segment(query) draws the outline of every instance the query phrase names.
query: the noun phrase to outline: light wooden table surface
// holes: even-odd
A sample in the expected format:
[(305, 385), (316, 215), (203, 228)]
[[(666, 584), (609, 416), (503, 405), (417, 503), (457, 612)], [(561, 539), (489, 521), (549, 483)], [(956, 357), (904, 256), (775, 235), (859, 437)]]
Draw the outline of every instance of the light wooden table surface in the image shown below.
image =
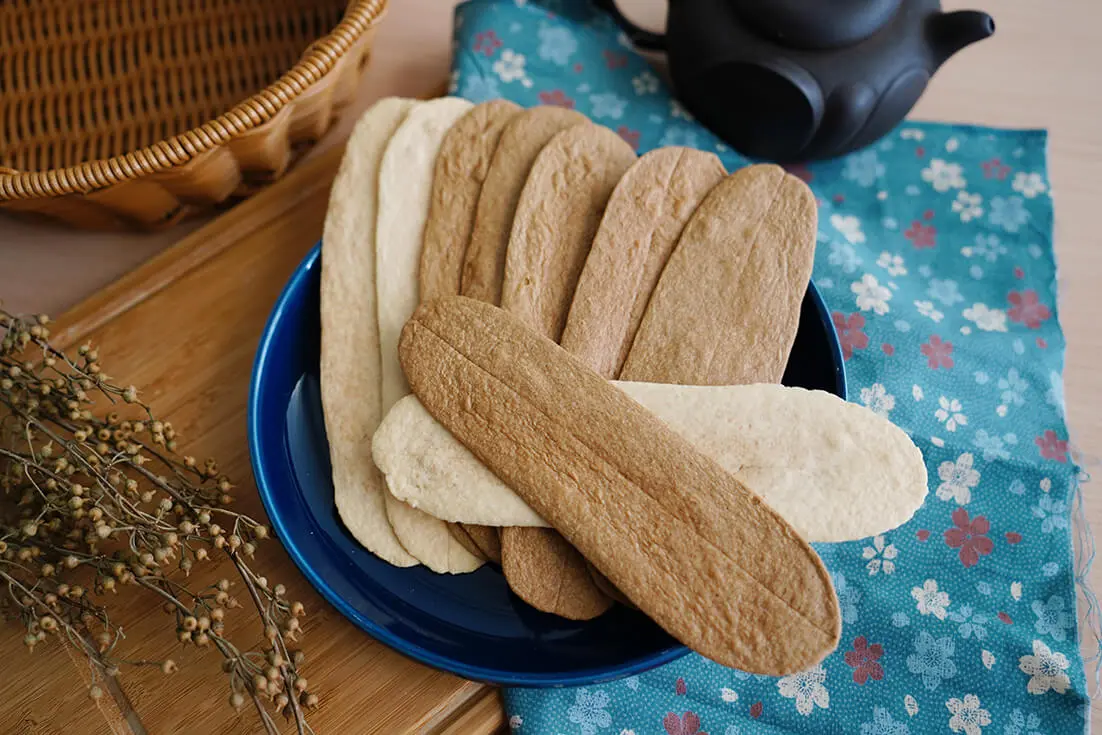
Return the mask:
[[(958, 121), (1009, 127), (1047, 127), (1056, 214), (1056, 247), (1061, 285), (1059, 317), (1068, 339), (1066, 390), (1072, 442), (1082, 452), (1089, 471), (1102, 451), (1102, 328), (1097, 325), (1102, 306), (1102, 206), (1098, 202), (1102, 189), (1102, 49), (1097, 32), (1102, 23), (1102, 4), (1095, 0), (1011, 0), (968, 2), (945, 0), (947, 10), (978, 5), (996, 17), (996, 36), (955, 56), (938, 75), (912, 115), (916, 119)], [(196, 220), (159, 235), (86, 234), (41, 224), (29, 225), (0, 215), (0, 297), (9, 310), (60, 313), (203, 223)], [(379, 35), (372, 70), (367, 76), (356, 107), (340, 124), (350, 126), (357, 112), (378, 97), (387, 94), (424, 95), (438, 87), (448, 70), (453, 0), (392, 0), (392, 8)], [(660, 25), (665, 10), (663, 0), (620, 0), (627, 15), (653, 28)], [(1102, 502), (1095, 502), (1087, 485), (1087, 517), (1102, 529)], [(1102, 564), (1089, 575), (1096, 589), (1102, 589)], [(1084, 652), (1094, 653), (1093, 641), (1085, 641)]]

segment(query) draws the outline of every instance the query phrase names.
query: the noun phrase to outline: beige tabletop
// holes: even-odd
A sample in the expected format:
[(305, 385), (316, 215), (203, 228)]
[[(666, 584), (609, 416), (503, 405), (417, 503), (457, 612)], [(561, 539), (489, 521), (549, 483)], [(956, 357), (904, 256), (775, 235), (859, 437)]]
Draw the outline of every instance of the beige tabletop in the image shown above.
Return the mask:
[[(945, 0), (947, 9), (980, 5), (996, 18), (996, 36), (959, 54), (938, 74), (911, 117), (918, 119), (968, 122), (1007, 127), (1043, 127), (1048, 129), (1060, 286), (1059, 317), (1067, 337), (1066, 391), (1072, 440), (1089, 470), (1102, 449), (1102, 330), (1097, 324), (1102, 315), (1102, 231), (1096, 218), (1102, 217), (1102, 49), (1097, 32), (1102, 23), (1102, 4), (1095, 0), (978, 0), (974, 3)], [(0, 215), (0, 300), (8, 310), (59, 313), (202, 224), (201, 219), (155, 235), (87, 234), (41, 224), (28, 224)], [(448, 70), (453, 0), (395, 0), (378, 38), (372, 71), (366, 75), (356, 109), (385, 94), (424, 95), (439, 87)], [(661, 24), (665, 9), (663, 0), (621, 0), (625, 12), (637, 21), (655, 28)], [(1102, 528), (1102, 503), (1088, 496), (1086, 515)], [(1096, 589), (1102, 589), (1102, 564), (1091, 574)], [(348, 127), (356, 115), (354, 109), (340, 124)], [(1094, 652), (1089, 640), (1083, 650)]]

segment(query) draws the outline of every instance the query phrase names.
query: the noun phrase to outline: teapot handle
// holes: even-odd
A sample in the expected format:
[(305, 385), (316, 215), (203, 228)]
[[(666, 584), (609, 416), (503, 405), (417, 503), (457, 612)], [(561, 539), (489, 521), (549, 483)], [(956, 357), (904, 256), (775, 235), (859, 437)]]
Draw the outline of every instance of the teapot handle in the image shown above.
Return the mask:
[(628, 19), (619, 9), (615, 0), (594, 0), (595, 5), (609, 14), (612, 18), (623, 30), (635, 46), (644, 51), (666, 51), (666, 38), (664, 34), (657, 34), (640, 27)]

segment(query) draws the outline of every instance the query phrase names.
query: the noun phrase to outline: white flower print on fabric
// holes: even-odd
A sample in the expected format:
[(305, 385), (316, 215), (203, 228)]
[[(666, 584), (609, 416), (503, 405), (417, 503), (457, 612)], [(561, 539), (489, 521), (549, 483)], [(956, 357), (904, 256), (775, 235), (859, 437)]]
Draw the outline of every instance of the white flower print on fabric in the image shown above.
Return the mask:
[(697, 133), (690, 128), (678, 126), (673, 126), (666, 129), (660, 141), (661, 145), (665, 146), (688, 147), (695, 147), (697, 143)]
[(955, 462), (942, 462), (938, 471), (939, 477), (942, 481), (936, 490), (936, 496), (943, 501), (955, 500), (959, 505), (965, 505), (971, 501), (971, 489), (977, 486), (981, 476), (979, 471), (973, 468), (974, 456), (970, 453), (962, 453)]
[(483, 76), (469, 75), (464, 79), (460, 95), (476, 103), (486, 101), (500, 97), (500, 87), (497, 79), (488, 75)]
[(1039, 599), (1032, 601), (1031, 609), (1037, 619), (1034, 625), (1035, 629), (1039, 635), (1049, 635), (1055, 640), (1061, 642), (1065, 641), (1075, 625), (1074, 608), (1066, 609), (1065, 597), (1058, 595), (1051, 595), (1046, 603)]
[(880, 383), (874, 383), (873, 385), (861, 389), (860, 396), (861, 402), (868, 408), (875, 413), (886, 418), (894, 408), (896, 403), (894, 396), (888, 393), (884, 385)]
[(948, 619), (958, 624), (958, 634), (964, 639), (973, 638), (977, 640), (984, 640), (987, 636), (986, 625), (991, 621), (987, 615), (977, 612), (969, 605), (962, 605), (958, 610), (948, 612)]
[(890, 276), (896, 277), (908, 274), (908, 272), (902, 256), (893, 254), (887, 251), (883, 251), (877, 259), (877, 265), (885, 269)]
[(989, 651), (984, 648), (981, 652), (981, 661), (987, 670), (991, 670), (996, 662), (995, 656)]
[(1057, 529), (1068, 529), (1067, 506), (1065, 502), (1053, 499), (1051, 495), (1046, 494), (1039, 499), (1037, 505), (1031, 508), (1031, 513), (1033, 517), (1042, 521), (1041, 526), (1042, 533), (1048, 534)]
[(508, 722), (510, 729), (515, 730), (519, 728), (523, 725), (523, 718), (519, 715), (514, 715), (510, 717)]
[(896, 721), (887, 709), (880, 707), (873, 707), (873, 720), (861, 724), (860, 735), (910, 735), (909, 728), (903, 723)]
[(577, 49), (578, 43), (573, 33), (567, 28), (560, 26), (541, 26), (538, 31), (538, 37), (540, 41), (538, 52), (539, 57), (543, 60), (548, 61), (560, 66), (564, 66), (569, 63), (569, 59)]
[(659, 88), (659, 80), (651, 71), (644, 71), (632, 79), (632, 84), (636, 94), (640, 96), (657, 92)]
[(991, 308), (982, 303), (976, 303), (963, 311), (963, 316), (977, 326), (981, 331), (992, 331), (1007, 332), (1006, 314), (1003, 310)]
[(1012, 189), (1028, 199), (1034, 198), (1047, 190), (1044, 179), (1040, 173), (1032, 172), (1017, 172), (1012, 182)]
[(914, 304), (920, 314), (929, 318), (936, 323), (940, 322), (944, 316), (943, 312), (942, 312), (937, 309), (932, 301), (915, 301)]
[(939, 591), (937, 581), (933, 579), (926, 579), (922, 587), (912, 587), (911, 594), (915, 600), (918, 612), (922, 615), (932, 615), (939, 620), (945, 620), (947, 613), (947, 609), (950, 604), (950, 595), (944, 591)]
[(492, 67), (493, 71), (498, 75), (502, 82), (508, 83), (516, 81), (524, 81), (526, 78), (526, 60), (525, 56), (510, 49), (504, 49), (501, 53), (499, 59), (495, 61)]
[(607, 709), (610, 702), (610, 698), (606, 691), (600, 690), (591, 692), (586, 688), (581, 688), (576, 693), (574, 705), (567, 710), (567, 717), (569, 721), (580, 726), (581, 735), (596, 735), (599, 728), (608, 728), (612, 723), (612, 718)]
[(1022, 593), (1022, 586), (1020, 582), (1012, 582), (1010, 588), (1010, 592), (1011, 596), (1015, 601), (1019, 601), (1021, 597)]
[(1020, 229), (1030, 219), (1030, 214), (1024, 206), (1021, 197), (1012, 196), (1007, 198), (995, 197), (990, 202), (990, 209), (989, 220), (992, 225), (998, 226), (1011, 233), (1017, 233)]
[(940, 396), (938, 402), (939, 407), (935, 412), (935, 417), (939, 423), (944, 424), (947, 431), (954, 432), (960, 426), (967, 425), (967, 416), (962, 412), (963, 408), (961, 402), (957, 399), (950, 399), (945, 396)]
[(832, 241), (828, 258), (830, 264), (839, 268), (846, 273), (852, 273), (862, 264), (862, 260), (858, 256), (854, 247), (847, 242), (837, 241)]
[(925, 136), (923, 131), (919, 129), (909, 128), (905, 128), (900, 131), (900, 138), (906, 140), (923, 141)]
[[(916, 699), (910, 693), (904, 696), (904, 707), (909, 717), (913, 717), (919, 712), (919, 707)], [(908, 735), (906, 732), (902, 735)]]
[(723, 702), (730, 703), (736, 703), (739, 699), (738, 693), (729, 688), (725, 687), (720, 689), (720, 695)]
[(873, 311), (879, 315), (887, 314), (890, 310), (888, 303), (892, 297), (892, 292), (888, 287), (880, 285), (877, 278), (869, 274), (865, 274), (860, 281), (851, 284), (851, 292), (855, 294), (857, 307), (862, 311)]
[(694, 117), (677, 101), (671, 98), (670, 103), (670, 114), (672, 118), (685, 120), (690, 122), (694, 120)]
[(956, 733), (964, 733), (964, 735), (982, 735), (982, 727), (992, 724), (991, 716), (988, 710), (982, 708), (979, 698), (974, 694), (966, 694), (963, 699), (951, 698), (946, 702), (946, 706), (950, 713), (949, 728)]
[(924, 398), (924, 392), (920, 385), (916, 384), (912, 386), (912, 396), (915, 401), (922, 401)]
[(885, 174), (885, 165), (879, 161), (875, 150), (867, 149), (850, 155), (846, 159), (846, 164), (841, 176), (863, 187), (871, 187)]
[(1003, 735), (1045, 735), (1039, 730), (1042, 726), (1042, 722), (1040, 717), (1034, 713), (1025, 714), (1020, 708), (1015, 708), (1010, 715), (1010, 722), (1004, 726)]
[(964, 300), (964, 298), (959, 292), (959, 288), (956, 281), (948, 279), (939, 279), (935, 278), (930, 280), (927, 290), (927, 295), (946, 306), (951, 306)]
[(992, 263), (996, 262), (999, 257), (1007, 253), (1007, 249), (1002, 243), (998, 235), (992, 234), (978, 234), (975, 239), (975, 245), (961, 248), (961, 254), (967, 257), (975, 256)]
[(884, 535), (876, 535), (873, 540), (873, 545), (864, 547), (862, 553), (862, 558), (868, 560), (866, 567), (871, 577), (882, 571), (886, 575), (891, 575), (895, 570), (895, 560), (898, 556), (898, 550), (894, 544), (886, 543)]
[(1000, 397), (1003, 404), (1020, 406), (1025, 404), (1024, 396), (1028, 388), (1028, 384), (1021, 376), (1017, 368), (1010, 368), (1004, 378), (1000, 378), (997, 385), (1001, 392)]
[(1034, 695), (1041, 695), (1051, 690), (1063, 695), (1067, 691), (1070, 685), (1069, 676), (1065, 673), (1070, 666), (1070, 662), (1064, 654), (1052, 651), (1042, 640), (1033, 640), (1033, 654), (1021, 656), (1019, 660), (1019, 670), (1030, 677), (1027, 686), (1027, 691)]
[(930, 160), (930, 165), (921, 171), (921, 179), (932, 185), (937, 192), (945, 192), (951, 189), (960, 189), (966, 187), (966, 181), (962, 174), (964, 169), (958, 164), (950, 163), (938, 158)]
[(914, 652), (909, 654), (906, 661), (908, 671), (912, 674), (920, 677), (925, 689), (929, 691), (935, 691), (944, 680), (955, 678), (958, 669), (952, 659), (955, 649), (955, 644), (952, 638), (947, 636), (935, 638), (928, 631), (920, 630), (913, 641)]
[(859, 589), (849, 585), (844, 574), (840, 573), (833, 575), (833, 579), (843, 623), (850, 624), (856, 623), (858, 619), (858, 604), (861, 598), (861, 593)]
[(1006, 447), (1016, 445), (1017, 441), (1016, 435), (1012, 433), (1001, 435), (990, 433), (984, 429), (978, 429), (974, 437), (972, 444), (983, 452), (983, 460), (991, 462), (998, 459), (1005, 460), (1010, 458), (1010, 454)]
[(953, 212), (958, 214), (961, 222), (967, 223), (974, 219), (981, 217), (985, 213), (982, 205), (983, 199), (980, 194), (971, 194), (964, 191), (960, 191), (951, 208)]
[(1062, 376), (1057, 371), (1050, 371), (1049, 378), (1049, 389), (1044, 396), (1047, 404), (1057, 407), (1063, 414), (1065, 407), (1064, 389)]
[(591, 106), (591, 113), (593, 117), (600, 118), (608, 118), (616, 120), (620, 119), (623, 115), (627, 101), (614, 93), (609, 92), (590, 95), (589, 99)]
[(866, 239), (865, 235), (862, 230), (860, 219), (853, 215), (843, 215), (835, 213), (831, 215), (830, 220), (831, 225), (851, 243), (856, 244), (864, 243)]
[(806, 671), (781, 678), (777, 683), (778, 692), (782, 696), (789, 699), (795, 699), (795, 705), (798, 712), (804, 716), (810, 716), (816, 706), (823, 709), (829, 708), (829, 694), (824, 684), (827, 675), (824, 667), (820, 664)]

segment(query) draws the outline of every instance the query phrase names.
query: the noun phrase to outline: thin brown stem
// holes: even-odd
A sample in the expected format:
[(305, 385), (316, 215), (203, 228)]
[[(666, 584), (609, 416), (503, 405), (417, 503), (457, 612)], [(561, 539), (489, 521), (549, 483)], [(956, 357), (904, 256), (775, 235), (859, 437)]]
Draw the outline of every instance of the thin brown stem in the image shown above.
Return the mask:
[[(292, 661), (283, 638), (277, 633), (274, 643), (278, 643), (279, 652), (285, 663), (280, 668), (281, 674), (288, 688), (288, 698), (296, 724), (298, 735), (304, 735), (306, 731), (306, 725), (303, 713), (293, 690), (293, 685), (298, 673), (290, 671), (288, 663)], [(267, 626), (272, 623), (253, 581), (247, 574), (242, 573), (242, 578), (259, 613)], [(228, 551), (227, 554), (241, 573), (242, 566), (236, 552)]]

